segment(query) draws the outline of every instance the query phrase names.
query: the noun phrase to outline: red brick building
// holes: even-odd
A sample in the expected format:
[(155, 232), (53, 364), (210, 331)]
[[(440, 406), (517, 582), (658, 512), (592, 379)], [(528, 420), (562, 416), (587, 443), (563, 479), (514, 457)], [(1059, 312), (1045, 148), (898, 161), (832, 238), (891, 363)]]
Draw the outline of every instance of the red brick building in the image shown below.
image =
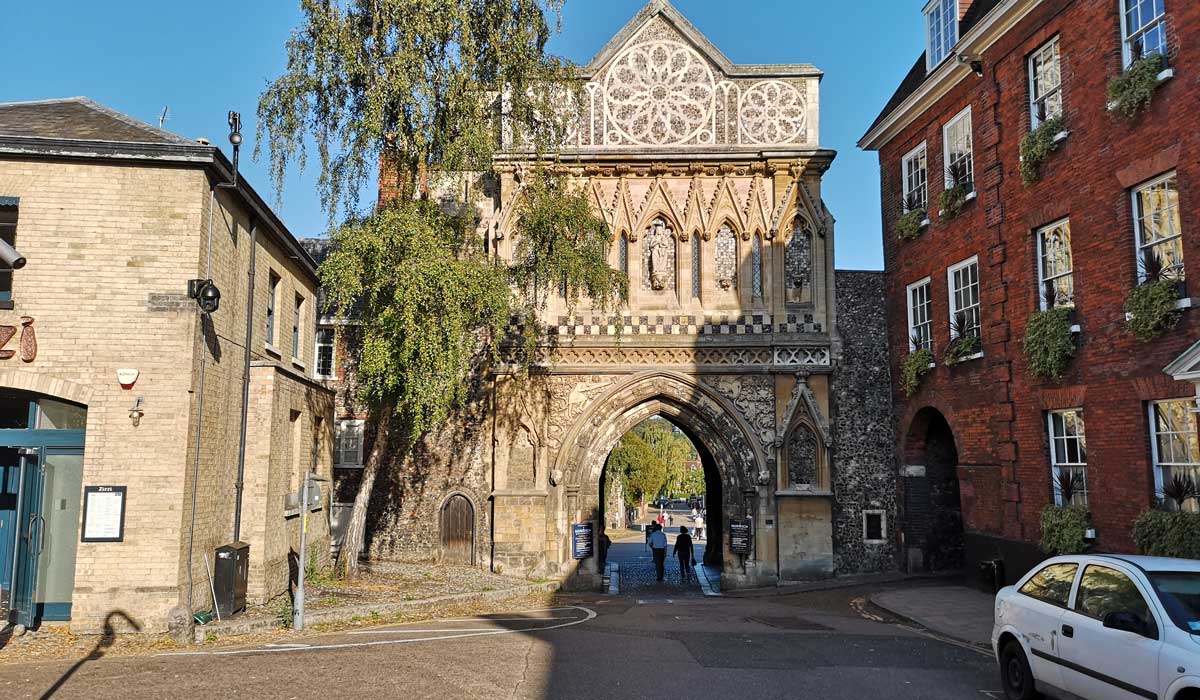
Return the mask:
[[(1190, 279), (1200, 267), (1200, 93), (1200, 4), (1191, 0), (931, 0), (926, 6), (927, 49), (858, 145), (880, 153), (885, 262), (889, 299), (889, 330), (904, 513), (898, 533), (909, 568), (974, 568), (983, 560), (1004, 559), (1009, 582), (1039, 559), (1040, 513), (1047, 504), (1061, 499), (1056, 474), (1078, 471), (1083, 489), (1073, 500), (1089, 507), (1099, 550), (1132, 550), (1131, 522), (1154, 503), (1165, 475), (1198, 473), (1194, 386), (1163, 371), (1196, 340), (1200, 317), (1188, 295), (1200, 296), (1200, 284)], [(1077, 349), (1058, 381), (1034, 376), (1024, 349), (1030, 318), (1046, 307), (1068, 307)], [(1138, 341), (1130, 330), (1125, 301), (1147, 276), (1178, 281), (1178, 324), (1150, 341)], [(1123, 118), (1107, 92), (1113, 78), (1146, 71), (1151, 64), (1152, 102), (1131, 118)], [(1038, 134), (1050, 151), (1035, 181), (1024, 183), (1021, 141), (1046, 121), (1052, 125)], [(920, 346), (931, 350), (937, 360), (909, 396), (899, 385), (905, 359)], [(959, 214), (945, 212), (941, 196), (959, 180)], [(898, 236), (898, 223), (910, 208), (929, 212), (908, 217), (908, 239)]]

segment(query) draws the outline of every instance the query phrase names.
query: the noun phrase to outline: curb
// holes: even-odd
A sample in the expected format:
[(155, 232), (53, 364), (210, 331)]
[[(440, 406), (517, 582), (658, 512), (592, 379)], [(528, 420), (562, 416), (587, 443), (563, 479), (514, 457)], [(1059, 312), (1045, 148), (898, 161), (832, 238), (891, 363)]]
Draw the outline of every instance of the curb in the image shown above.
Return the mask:
[(930, 627), (926, 624), (898, 612), (876, 601), (875, 596), (868, 596), (869, 605), (911, 626), (919, 628), (933, 635), (981, 650), (987, 651), (990, 655), (993, 651), (991, 645), (983, 643), (952, 634)]
[(868, 585), (890, 584), (917, 581), (938, 581), (961, 578), (962, 572), (908, 574), (895, 572), (884, 574), (877, 574), (840, 577), (808, 582), (795, 582), (785, 581), (775, 586), (727, 591), (722, 593), (727, 597), (754, 598), (782, 596), (800, 593), (833, 590)]
[[(416, 600), (374, 604), (365, 604), (307, 611), (305, 617), (306, 628), (316, 625), (352, 621), (356, 618), (389, 617), (404, 613), (424, 612), (449, 603), (496, 602), (540, 592), (557, 592), (561, 582), (552, 581), (547, 583), (526, 585), (502, 590), (453, 594)], [(285, 629), (285, 625), (277, 618), (261, 618), (256, 620), (220, 622), (195, 627), (194, 642), (200, 644), (217, 639)]]

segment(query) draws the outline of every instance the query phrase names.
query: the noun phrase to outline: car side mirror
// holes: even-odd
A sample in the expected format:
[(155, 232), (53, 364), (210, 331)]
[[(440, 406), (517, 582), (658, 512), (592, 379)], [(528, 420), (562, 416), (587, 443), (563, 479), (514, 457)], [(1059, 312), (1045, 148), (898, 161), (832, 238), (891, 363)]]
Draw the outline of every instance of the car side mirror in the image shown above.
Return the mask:
[(1130, 612), (1119, 611), (1109, 613), (1104, 617), (1103, 624), (1105, 628), (1128, 632), (1144, 636), (1147, 634), (1147, 625), (1138, 614)]

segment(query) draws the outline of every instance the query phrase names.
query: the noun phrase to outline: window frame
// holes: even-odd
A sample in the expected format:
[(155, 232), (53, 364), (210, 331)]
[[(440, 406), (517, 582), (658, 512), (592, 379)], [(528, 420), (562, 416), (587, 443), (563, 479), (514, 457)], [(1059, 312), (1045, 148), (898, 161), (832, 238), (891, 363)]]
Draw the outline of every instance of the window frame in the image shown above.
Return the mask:
[[(1164, 0), (1162, 13), (1145, 22), (1136, 31), (1131, 32), (1128, 22), (1129, 16), (1129, 0), (1118, 0), (1118, 11), (1120, 18), (1122, 41), (1121, 47), (1122, 53), (1123, 68), (1129, 68), (1134, 61), (1132, 49), (1132, 44), (1146, 35), (1154, 28), (1159, 26), (1163, 27), (1164, 45), (1160, 48), (1164, 49), (1163, 57), (1167, 58), (1170, 48), (1167, 44), (1166, 2)], [(1133, 0), (1140, 8), (1141, 0)], [(1143, 46), (1142, 58), (1148, 55), (1145, 51)]]
[[(1070, 610), (1074, 597), (1074, 591), (1079, 579), (1080, 571), (1084, 568), (1080, 562), (1066, 561), (1060, 561), (1043, 566), (1025, 580), (1017, 589), (1017, 593), (1034, 600), (1066, 610)], [(1071, 578), (1071, 582), (1068, 588), (1066, 601), (1060, 603), (1030, 594), (1025, 589), (1030, 583), (1046, 570), (1056, 567), (1075, 567)]]
[[(11, 222), (0, 221), (0, 230), (11, 229), (11, 244), (15, 249), (20, 216), (20, 201), (18, 197), (10, 197), (0, 196), (0, 211), (11, 210)], [(8, 279), (8, 289), (0, 292), (0, 310), (11, 310), (15, 308), (15, 270), (5, 264), (0, 270), (0, 276), (6, 275)]]
[(907, 201), (910, 195), (916, 188), (912, 187), (908, 164), (919, 156), (924, 160), (921, 169), (924, 181), (918, 187), (923, 191), (922, 196), (923, 208), (928, 212), (929, 202), (928, 150), (928, 143), (924, 140), (921, 144), (905, 155), (902, 159), (902, 198), (901, 202), (904, 213), (908, 213)]
[[(1037, 249), (1037, 266), (1038, 286), (1037, 290), (1038, 302), (1038, 308), (1043, 311), (1049, 310), (1046, 305), (1044, 292), (1047, 282), (1055, 281), (1065, 278), (1070, 278), (1071, 293), (1069, 303), (1057, 304), (1055, 308), (1075, 309), (1074, 258), (1072, 243), (1072, 232), (1070, 226), (1070, 218), (1066, 217), (1036, 229), (1035, 233)], [(1055, 230), (1065, 225), (1069, 242), (1068, 245), (1071, 265), (1069, 271), (1050, 277), (1046, 277), (1045, 260), (1045, 234)]]
[[(1139, 577), (1131, 572), (1105, 561), (1088, 561), (1082, 566), (1077, 574), (1070, 608), (1070, 612), (1092, 620), (1103, 622), (1103, 617), (1097, 617), (1081, 609), (1082, 595), (1088, 571), (1094, 568), (1113, 572), (1125, 578), (1140, 597), (1147, 615), (1146, 623), (1153, 627), (1144, 637), (1156, 640), (1160, 638), (1160, 627), (1155, 607), (1151, 601), (1158, 597), (1148, 595), (1138, 581)], [(1110, 612), (1123, 612), (1112, 610)]]
[[(924, 11), (926, 30), (926, 58), (927, 72), (931, 72), (952, 56), (954, 48), (958, 43), (960, 37), (959, 6), (958, 0), (931, 0), (926, 5)], [(943, 30), (939, 39), (950, 38), (947, 43), (935, 43), (933, 20), (936, 14), (943, 24)], [(944, 50), (944, 54), (938, 54), (935, 60), (935, 47)]]
[[(930, 275), (907, 286), (906, 291), (906, 300), (908, 323), (908, 343), (910, 352), (915, 352), (918, 347), (911, 341), (919, 326), (927, 326), (927, 337), (928, 347), (932, 352), (934, 335), (933, 326), (932, 293), (932, 279)], [(913, 292), (922, 287), (926, 289), (924, 302), (926, 319), (920, 324), (916, 324), (916, 308), (913, 303)]]
[[(982, 287), (977, 254), (961, 262), (947, 268), (947, 285), (949, 316), (950, 325), (948, 329), (949, 338), (951, 342), (957, 339), (953, 334), (953, 319), (958, 312), (971, 308), (975, 309), (973, 328), (980, 339), (980, 351), (971, 356), (971, 358), (982, 357)], [(960, 309), (956, 300), (956, 294), (959, 290), (955, 287), (954, 274), (973, 265), (975, 269), (975, 303), (971, 306)]]
[[(336, 421), (334, 440), (334, 462), (333, 467), (337, 469), (364, 469), (365, 423), (365, 419), (340, 419)], [(355, 462), (344, 463), (340, 461), (344, 452), (342, 441), (346, 428), (356, 428), (359, 432), (359, 443), (357, 449), (357, 458)]]
[(304, 320), (304, 315), (306, 304), (306, 297), (302, 294), (296, 292), (294, 311), (292, 341), (292, 359), (299, 362), (302, 358), (302, 353), (301, 332)]
[[(1086, 419), (1082, 407), (1046, 410), (1046, 419), (1049, 453), (1051, 488), (1055, 505), (1064, 506), (1061, 493), (1057, 488), (1058, 471), (1064, 468), (1081, 471), (1083, 475), (1082, 499), (1067, 505), (1077, 505), (1088, 506), (1090, 502), (1086, 440)], [(1083, 459), (1082, 463), (1059, 462), (1056, 440), (1067, 440), (1074, 439), (1080, 443), (1078, 450)], [(1078, 434), (1057, 436), (1054, 427), (1054, 417), (1063, 415), (1073, 413), (1082, 429)], [(1067, 426), (1064, 420), (1064, 431)]]
[(764, 261), (764, 247), (762, 237), (757, 234), (752, 235), (751, 256), (751, 301), (763, 302), (765, 298)]
[[(874, 545), (885, 544), (889, 543), (887, 513), (885, 510), (877, 509), (871, 509), (862, 511), (863, 535), (864, 544)], [(870, 538), (869, 534), (868, 521), (870, 516), (879, 516), (880, 520), (880, 538)]]
[(959, 123), (966, 119), (967, 123), (966, 133), (967, 144), (965, 161), (968, 165), (968, 169), (970, 176), (970, 192), (974, 193), (976, 189), (975, 180), (974, 157), (973, 116), (972, 105), (967, 105), (964, 109), (946, 122), (942, 127), (942, 148), (944, 185), (947, 190), (955, 185), (949, 177), (949, 168), (952, 163), (949, 132)]
[[(333, 325), (325, 324), (317, 324), (314, 330), (314, 366), (313, 370), (315, 379), (330, 380), (336, 379), (337, 374), (336, 361), (336, 330)], [(321, 374), (321, 350), (326, 347), (330, 350), (330, 374)], [(321, 343), (321, 335), (322, 331), (329, 331), (332, 335), (332, 340), (328, 343)]]
[(276, 346), (278, 302), (279, 289), (282, 279), (274, 270), (269, 270), (268, 276), (267, 305), (265, 310), (266, 332), (265, 344), (273, 350)]
[[(1156, 498), (1161, 494), (1165, 483), (1164, 468), (1182, 468), (1193, 472), (1193, 479), (1200, 475), (1200, 458), (1195, 463), (1181, 462), (1164, 462), (1159, 449), (1159, 437), (1161, 433), (1158, 428), (1158, 407), (1167, 404), (1183, 404), (1186, 408), (1189, 423), (1195, 441), (1200, 445), (1200, 427), (1197, 426), (1196, 399), (1192, 398), (1158, 399), (1147, 403), (1151, 452), (1151, 465), (1153, 472)], [(1181, 433), (1177, 431), (1171, 431), (1171, 435), (1183, 435), (1187, 448), (1191, 447), (1191, 441), (1187, 437), (1188, 433)], [(1193, 500), (1192, 505), (1200, 510), (1200, 505)], [(1174, 507), (1174, 503), (1167, 503), (1167, 507)]]
[[(1029, 95), (1031, 126), (1031, 130), (1036, 129), (1045, 121), (1062, 116), (1065, 111), (1065, 106), (1063, 85), (1060, 35), (1055, 35), (1032, 52), (1027, 59), (1027, 70), (1029, 85)], [(1036, 62), (1048, 49), (1053, 49), (1053, 58), (1057, 69), (1058, 81), (1056, 86), (1039, 96), (1037, 91), (1038, 83), (1037, 79), (1039, 74), (1036, 68)], [(1047, 119), (1043, 120), (1038, 113), (1038, 104), (1047, 102), (1049, 97), (1054, 94), (1058, 95), (1059, 112), (1055, 115), (1050, 115), (1047, 109)]]
[[(1144, 252), (1148, 249), (1168, 243), (1179, 241), (1182, 274), (1175, 279), (1186, 281), (1186, 261), (1183, 248), (1183, 222), (1179, 199), (1180, 193), (1178, 172), (1176, 168), (1172, 170), (1143, 182), (1130, 189), (1131, 204), (1134, 227), (1135, 264), (1139, 284), (1145, 282), (1145, 276), (1143, 268)], [(1179, 231), (1170, 237), (1162, 238), (1148, 244), (1144, 243), (1143, 215), (1141, 209), (1141, 193), (1157, 185), (1163, 184), (1171, 180), (1175, 180), (1175, 203), (1176, 215), (1179, 220)], [(1164, 274), (1168, 271), (1164, 266)]]

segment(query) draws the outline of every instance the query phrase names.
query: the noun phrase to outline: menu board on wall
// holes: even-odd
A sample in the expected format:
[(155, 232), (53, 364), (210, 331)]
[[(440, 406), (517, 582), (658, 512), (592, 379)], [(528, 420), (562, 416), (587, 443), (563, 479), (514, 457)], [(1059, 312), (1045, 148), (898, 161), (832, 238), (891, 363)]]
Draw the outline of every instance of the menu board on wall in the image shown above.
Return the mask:
[(126, 493), (127, 486), (86, 486), (84, 490), (82, 537), (81, 542), (123, 542)]

